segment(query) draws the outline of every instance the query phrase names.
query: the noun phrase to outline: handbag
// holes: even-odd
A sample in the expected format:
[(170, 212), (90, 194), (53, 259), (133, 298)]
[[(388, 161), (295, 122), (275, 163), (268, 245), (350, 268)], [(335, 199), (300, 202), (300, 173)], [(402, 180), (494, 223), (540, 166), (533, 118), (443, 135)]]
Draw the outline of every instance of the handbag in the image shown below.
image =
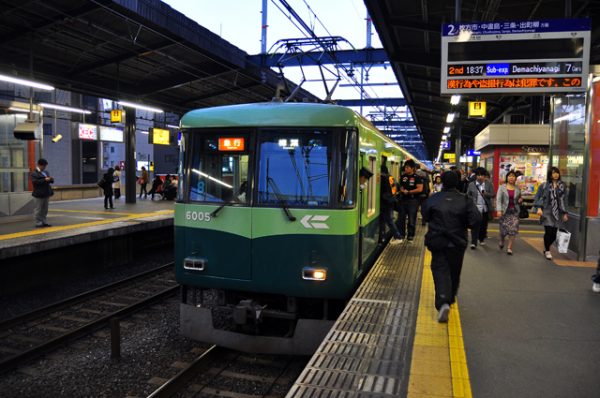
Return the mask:
[(525, 219), (529, 218), (529, 213), (526, 207), (522, 205), (520, 206), (519, 215), (519, 219)]
[(558, 251), (558, 252), (563, 254), (568, 253), (569, 244), (571, 235), (571, 233), (564, 229), (559, 229), (557, 232), (557, 236), (556, 240)]
[[(493, 219), (494, 218), (492, 209), (488, 207), (487, 215), (488, 221), (492, 221)], [(487, 207), (487, 203), (485, 199), (485, 198), (480, 190), (475, 186), (475, 188), (484, 200), (485, 201)], [(478, 208), (479, 210), (479, 207)]]

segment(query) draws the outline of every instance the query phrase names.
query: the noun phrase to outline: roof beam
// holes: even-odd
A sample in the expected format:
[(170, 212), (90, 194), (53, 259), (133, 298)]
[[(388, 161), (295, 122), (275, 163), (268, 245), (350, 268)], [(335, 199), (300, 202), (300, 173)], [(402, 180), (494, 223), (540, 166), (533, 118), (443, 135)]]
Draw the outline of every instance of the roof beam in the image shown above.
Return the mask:
[(394, 126), (411, 127), (415, 127), (415, 125), (414, 121), (410, 120), (395, 120), (383, 121), (375, 120), (377, 121), (372, 121), (373, 125), (385, 127), (386, 126)]
[(360, 50), (342, 50), (330, 52), (315, 51), (311, 52), (286, 54), (282, 53), (252, 55), (247, 57), (248, 61), (256, 65), (263, 67), (288, 66), (309, 66), (346, 63), (359, 64), (372, 64), (388, 62), (388, 57), (383, 49), (364, 49)]
[(397, 50), (390, 54), (390, 62), (396, 62), (408, 65), (421, 66), (438, 69), (440, 69), (441, 61), (439, 55), (433, 53), (402, 50)]
[(407, 105), (406, 98), (366, 98), (364, 99), (345, 99), (335, 100), (336, 104), (342, 106), (354, 107), (363, 106), (392, 106), (390, 107), (399, 106), (403, 106)]
[(402, 17), (394, 16), (390, 16), (387, 21), (392, 25), (399, 28), (406, 29), (421, 31), (438, 33), (439, 35), (441, 29), (439, 24), (430, 23), (429, 21), (417, 21), (414, 19), (410, 19)]

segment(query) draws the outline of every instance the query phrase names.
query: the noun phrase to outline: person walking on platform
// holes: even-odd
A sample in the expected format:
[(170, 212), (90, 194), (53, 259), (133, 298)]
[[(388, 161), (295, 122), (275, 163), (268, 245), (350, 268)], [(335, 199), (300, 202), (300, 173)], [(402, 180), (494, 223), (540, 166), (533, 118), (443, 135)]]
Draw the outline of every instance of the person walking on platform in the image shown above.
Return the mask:
[(33, 187), (32, 196), (34, 197), (35, 207), (34, 211), (35, 227), (50, 227), (51, 225), (47, 223), (47, 218), (49, 199), (53, 194), (50, 184), (54, 183), (54, 178), (50, 176), (48, 172), (45, 170), (48, 164), (47, 160), (41, 157), (37, 162), (37, 167), (31, 174), (31, 179)]
[(114, 193), (114, 199), (118, 200), (120, 198), (121, 194), (121, 175), (120, 166), (116, 165), (114, 169), (114, 175), (113, 173), (114, 179), (112, 185)]
[(513, 255), (512, 247), (516, 236), (519, 230), (519, 216), (520, 206), (523, 201), (520, 190), (516, 185), (516, 172), (512, 170), (506, 174), (505, 184), (500, 186), (497, 193), (496, 202), (496, 207), (499, 219), (500, 239), (499, 246), (500, 250), (504, 248), (505, 239), (508, 238), (507, 255)]
[(142, 196), (142, 192), (144, 194), (144, 198), (146, 199), (148, 194), (147, 189), (147, 185), (149, 180), (149, 176), (147, 171), (145, 167), (143, 165), (142, 167), (142, 174), (139, 180), (140, 185), (140, 189), (139, 198), (143, 197)]
[(114, 168), (109, 168), (103, 176), (103, 183), (102, 188), (104, 192), (104, 208), (109, 210), (109, 203), (110, 205), (110, 209), (114, 209), (112, 196), (113, 196)]
[[(419, 206), (422, 206), (422, 204), (428, 197), (431, 191), (430, 186), (430, 182), (428, 173), (424, 170), (422, 170), (420, 164), (416, 164), (415, 174), (420, 177), (423, 184), (423, 189), (419, 196), (418, 200), (419, 202)], [(426, 225), (425, 221), (422, 219), (422, 226)]]
[(151, 195), (151, 200), (154, 200), (154, 196), (159, 193), (159, 188), (161, 188), (163, 184), (163, 182), (159, 175), (155, 175), (150, 192), (147, 194)]
[(493, 184), (489, 181), (486, 181), (486, 176), (487, 172), (484, 168), (480, 167), (475, 170), (475, 179), (469, 183), (467, 190), (467, 194), (473, 201), (481, 215), (481, 222), (471, 230), (471, 249), (476, 249), (478, 243), (484, 245), (487, 238), (488, 221), (492, 211), (492, 204), (491, 199), (495, 196)]
[(434, 193), (441, 192), (443, 188), (442, 180), (440, 175), (439, 174), (434, 177), (433, 191)]
[[(402, 174), (399, 184), (400, 200), (397, 205), (399, 214), (397, 222), (397, 227), (399, 231), (399, 238), (401, 242), (406, 235), (409, 242), (413, 240), (415, 235), (417, 214), (419, 202), (419, 196), (423, 189), (423, 183), (420, 177), (415, 174), (415, 170), (416, 166), (414, 160), (410, 159), (404, 163), (404, 174)], [(408, 228), (406, 228), (406, 219), (408, 215)]]
[(425, 221), (429, 223), (428, 230), (425, 236), (425, 244), (432, 254), (431, 267), (435, 288), (435, 307), (438, 312), (438, 322), (447, 322), (451, 303), (455, 302), (459, 286), (463, 260), (468, 241), (467, 227), (472, 227), (479, 223), (481, 216), (474, 203), (464, 194), (457, 191), (460, 175), (452, 170), (442, 174), (443, 191), (432, 195), (423, 205), (421, 212)]
[(568, 215), (564, 200), (566, 192), (566, 185), (561, 181), (560, 170), (552, 166), (549, 180), (539, 186), (534, 200), (534, 204), (533, 208), (540, 217), (540, 222), (544, 227), (545, 231), (544, 236), (544, 255), (546, 259), (551, 260), (552, 256), (550, 251), (550, 247), (556, 239), (558, 229), (563, 228), (568, 220)]
[(393, 234), (392, 244), (398, 242), (401, 237), (393, 218), (394, 206), (396, 202), (396, 184), (393, 177), (390, 175), (384, 159), (381, 169), (381, 177), (380, 200), (381, 210), (380, 221), (381, 239), (383, 239), (386, 224), (389, 227)]

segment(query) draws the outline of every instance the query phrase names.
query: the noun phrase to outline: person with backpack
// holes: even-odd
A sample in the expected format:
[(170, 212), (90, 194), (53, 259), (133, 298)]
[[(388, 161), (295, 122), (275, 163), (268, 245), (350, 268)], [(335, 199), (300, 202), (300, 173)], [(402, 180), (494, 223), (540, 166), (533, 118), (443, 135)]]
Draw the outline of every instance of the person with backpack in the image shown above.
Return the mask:
[(473, 201), (456, 189), (459, 181), (458, 172), (448, 171), (442, 175), (443, 191), (433, 195), (426, 200), (421, 211), (424, 219), (429, 223), (428, 230), (425, 236), (425, 245), (432, 252), (431, 267), (435, 289), (435, 307), (438, 312), (438, 322), (444, 323), (448, 321), (450, 305), (454, 303), (458, 291), (465, 250), (468, 242), (467, 229), (479, 223), (480, 215)]
[[(410, 243), (414, 238), (416, 230), (416, 221), (419, 202), (419, 196), (423, 190), (423, 183), (420, 177), (415, 174), (416, 164), (411, 158), (404, 163), (404, 172), (401, 177), (399, 184), (399, 195), (400, 199), (397, 205), (399, 216), (397, 222), (397, 226), (401, 242), (406, 235)], [(408, 226), (406, 229), (406, 219), (408, 216)]]
[(396, 201), (397, 188), (393, 176), (390, 175), (387, 167), (385, 158), (383, 158), (381, 169), (380, 207), (381, 208), (380, 223), (381, 238), (382, 240), (385, 230), (385, 226), (387, 225), (393, 233), (392, 243), (400, 242), (401, 236), (393, 219), (393, 212)]

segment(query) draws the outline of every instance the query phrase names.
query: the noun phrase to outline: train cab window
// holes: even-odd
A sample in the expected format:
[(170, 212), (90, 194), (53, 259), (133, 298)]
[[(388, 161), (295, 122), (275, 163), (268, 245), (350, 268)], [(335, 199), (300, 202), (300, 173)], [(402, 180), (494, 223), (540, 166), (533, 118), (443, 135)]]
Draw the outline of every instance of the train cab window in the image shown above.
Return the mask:
[(190, 169), (190, 180), (189, 195), (190, 201), (199, 202), (245, 204), (249, 203), (248, 183), (248, 173), (249, 155), (244, 153), (237, 153), (233, 143), (228, 147), (224, 147), (217, 137), (198, 137), (193, 147)]
[(339, 200), (339, 204), (343, 207), (349, 208), (355, 206), (356, 186), (356, 165), (357, 135), (356, 131), (349, 131), (342, 135), (340, 142), (340, 156), (339, 161), (340, 165), (339, 169), (340, 171)]
[(328, 207), (330, 203), (330, 195), (332, 148), (332, 133), (328, 131), (312, 130), (276, 131), (264, 131), (260, 133), (258, 148), (259, 152), (258, 166), (256, 183), (257, 187), (257, 205)]
[[(380, 173), (376, 173), (373, 177), (368, 180), (368, 198), (367, 215), (370, 216), (374, 214), (376, 210), (377, 192), (378, 185), (377, 182), (380, 177)], [(376, 164), (376, 157), (369, 157), (369, 170), (378, 170)]]

